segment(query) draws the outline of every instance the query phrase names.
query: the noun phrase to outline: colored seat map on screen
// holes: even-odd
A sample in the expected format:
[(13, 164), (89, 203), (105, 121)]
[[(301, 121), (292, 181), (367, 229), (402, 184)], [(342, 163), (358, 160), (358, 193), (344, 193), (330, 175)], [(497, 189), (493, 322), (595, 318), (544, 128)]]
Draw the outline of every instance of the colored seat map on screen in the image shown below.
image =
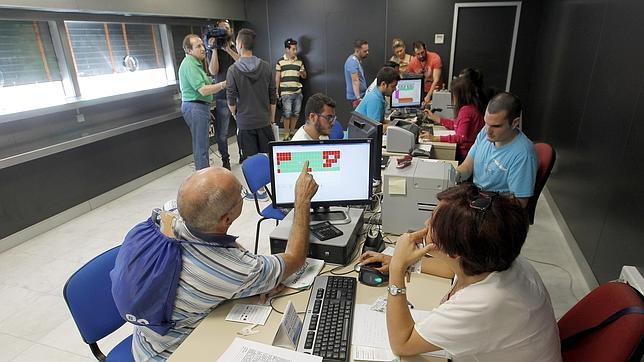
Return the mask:
[(276, 154), (277, 158), (277, 173), (301, 173), (304, 162), (308, 160), (309, 164), (308, 172), (318, 172), (339, 171), (341, 166), (337, 163), (341, 155), (339, 150), (335, 150), (331, 151), (318, 151), (296, 152), (279, 152)]

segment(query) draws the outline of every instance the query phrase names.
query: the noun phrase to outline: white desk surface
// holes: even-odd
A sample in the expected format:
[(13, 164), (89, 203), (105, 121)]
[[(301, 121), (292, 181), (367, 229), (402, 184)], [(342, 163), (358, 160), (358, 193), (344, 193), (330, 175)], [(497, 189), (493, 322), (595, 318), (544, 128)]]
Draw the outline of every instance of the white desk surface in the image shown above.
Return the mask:
[[(230, 301), (218, 307), (207, 317), (200, 324), (179, 347), (169, 360), (173, 362), (214, 361), (224, 352), (237, 336), (236, 332), (247, 326), (246, 324), (225, 321), (225, 317), (235, 303), (256, 303), (258, 297), (251, 297), (246, 299)], [(413, 274), (410, 283), (407, 284), (409, 301), (413, 303), (416, 309), (429, 310), (438, 305), (440, 300), (448, 290), (451, 280), (422, 274)], [(260, 332), (254, 335), (242, 337), (254, 341), (271, 344), (282, 316), (273, 310), (265, 325), (254, 327)], [(386, 287), (371, 287), (358, 283), (356, 298), (356, 304), (371, 304), (380, 296), (386, 295)], [(308, 301), (310, 290), (306, 290), (298, 294), (274, 300), (273, 305), (282, 312), (290, 299), (293, 303), (295, 308), (298, 312), (304, 311)], [(444, 359), (424, 356), (417, 356), (409, 358), (405, 357), (401, 361), (445, 361)], [(325, 270), (331, 269), (334, 265), (325, 265)], [(341, 270), (346, 271), (351, 269), (353, 264)], [(357, 277), (357, 272), (346, 275)]]

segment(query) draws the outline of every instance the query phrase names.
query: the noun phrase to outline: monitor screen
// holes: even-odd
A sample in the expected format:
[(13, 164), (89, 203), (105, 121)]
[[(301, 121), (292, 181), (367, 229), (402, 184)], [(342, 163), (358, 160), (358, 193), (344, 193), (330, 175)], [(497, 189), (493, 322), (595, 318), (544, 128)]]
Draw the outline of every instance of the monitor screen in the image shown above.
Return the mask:
[(274, 200), (274, 207), (294, 207), (295, 186), (305, 161), (309, 160), (309, 171), (319, 186), (318, 190), (312, 200), (311, 207), (328, 206), (343, 206), (370, 203), (372, 192), (372, 184), (370, 168), (370, 162), (372, 151), (372, 142), (369, 138), (358, 140), (331, 140), (276, 142), (270, 142), (271, 184)]
[(403, 79), (399, 80), (396, 89), (391, 96), (391, 108), (416, 107), (420, 107), (422, 102), (423, 78), (412, 78), (410, 79)]
[(374, 151), (371, 161), (372, 165), (372, 177), (376, 180), (381, 180), (381, 174), (382, 144), (383, 133), (382, 124), (374, 120), (354, 111), (351, 115), (347, 128), (348, 138), (351, 139), (371, 139), (373, 143)]

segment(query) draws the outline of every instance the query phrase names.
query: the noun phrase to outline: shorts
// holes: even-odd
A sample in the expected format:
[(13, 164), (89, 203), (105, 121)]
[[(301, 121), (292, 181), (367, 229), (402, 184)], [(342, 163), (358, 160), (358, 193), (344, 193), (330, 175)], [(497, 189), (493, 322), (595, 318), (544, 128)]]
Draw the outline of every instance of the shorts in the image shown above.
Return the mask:
[(303, 97), (302, 93), (297, 93), (291, 94), (281, 96), (282, 108), (283, 117), (288, 118), (293, 117), (298, 118), (300, 113)]

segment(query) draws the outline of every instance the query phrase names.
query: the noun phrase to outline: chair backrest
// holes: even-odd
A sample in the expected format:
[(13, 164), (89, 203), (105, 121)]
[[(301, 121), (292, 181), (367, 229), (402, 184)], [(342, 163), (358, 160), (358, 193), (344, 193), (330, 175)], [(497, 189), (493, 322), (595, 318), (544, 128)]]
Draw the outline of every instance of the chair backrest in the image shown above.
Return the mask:
[[(608, 325), (581, 338), (576, 342), (566, 348), (562, 348), (563, 361), (628, 361), (637, 350), (639, 345), (644, 337), (644, 315), (640, 314), (625, 315)], [(624, 283), (618, 282), (609, 282), (594, 289), (567, 312), (558, 322), (560, 338), (564, 339), (598, 324), (614, 313), (626, 307), (633, 306), (644, 307), (642, 297), (636, 290)]]
[(548, 143), (538, 143), (534, 145), (538, 164), (536, 177), (533, 196), (529, 199), (527, 207), (530, 223), (530, 224), (534, 224), (534, 216), (538, 199), (549, 177), (556, 160), (556, 154), (553, 148)]
[(342, 124), (336, 118), (336, 120), (332, 126), (331, 131), (329, 137), (331, 139), (343, 139), (344, 137), (344, 132)]
[(270, 173), (270, 165), (268, 155), (263, 153), (260, 153), (247, 158), (242, 164), (242, 169), (247, 185), (252, 193), (256, 192), (267, 184), (271, 182)]
[(84, 341), (89, 344), (95, 343), (121, 327), (125, 322), (120, 316), (113, 299), (111, 289), (110, 271), (113, 269), (120, 245), (101, 254), (88, 262), (71, 276), (64, 286), (63, 295), (74, 320)]

